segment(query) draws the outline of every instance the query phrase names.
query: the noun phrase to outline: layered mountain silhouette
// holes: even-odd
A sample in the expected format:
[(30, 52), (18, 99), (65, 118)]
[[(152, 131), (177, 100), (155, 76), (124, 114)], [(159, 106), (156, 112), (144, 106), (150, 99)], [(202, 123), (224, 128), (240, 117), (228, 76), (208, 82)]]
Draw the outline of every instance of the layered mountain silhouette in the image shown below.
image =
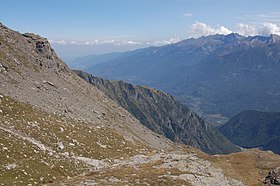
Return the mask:
[(245, 148), (253, 148), (257, 147), (266, 150), (270, 150), (276, 153), (280, 153), (280, 112), (264, 112), (252, 110), (247, 110), (249, 111), (244, 111), (231, 118), (227, 123), (220, 128), (220, 131), (229, 139), (234, 143)]
[[(91, 67), (87, 66), (84, 70), (97, 76), (112, 79), (124, 80), (128, 82), (145, 85), (159, 89), (171, 94), (195, 110), (207, 114), (221, 114), (227, 117), (230, 117), (244, 110), (257, 109), (269, 111), (276, 111), (280, 110), (280, 86), (279, 82), (280, 74), (280, 37), (276, 35), (272, 35), (268, 37), (258, 36), (253, 36), (245, 37), (234, 33), (227, 35), (215, 35), (193, 39), (189, 39), (173, 44), (160, 47), (151, 47), (123, 53), (118, 55), (113, 59), (107, 59), (111, 54), (103, 55), (98, 57), (106, 59)], [(80, 58), (80, 64), (83, 64)]]
[(195, 147), (203, 151), (211, 154), (224, 153), (226, 154), (239, 151), (240, 149), (227, 140), (219, 131), (211, 126), (197, 114), (176, 100), (171, 96), (163, 92), (150, 88), (141, 86), (137, 86), (121, 81), (111, 81), (96, 77), (81, 71), (75, 71), (78, 75), (88, 82), (95, 86), (102, 91), (109, 97), (131, 113), (134, 116), (143, 124), (154, 132), (165, 136), (175, 142), (181, 143)]

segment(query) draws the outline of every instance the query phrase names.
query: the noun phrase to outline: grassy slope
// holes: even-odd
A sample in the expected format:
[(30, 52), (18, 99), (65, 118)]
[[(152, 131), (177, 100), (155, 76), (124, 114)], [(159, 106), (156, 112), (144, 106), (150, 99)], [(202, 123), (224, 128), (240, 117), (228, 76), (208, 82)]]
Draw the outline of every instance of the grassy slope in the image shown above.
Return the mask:
[[(9, 185), (18, 184), (32, 184), (50, 182), (72, 176), (78, 175), (88, 170), (89, 167), (82, 161), (78, 161), (73, 157), (80, 156), (95, 159), (102, 159), (107, 161), (118, 158), (126, 158), (138, 154), (146, 154), (150, 149), (137, 142), (133, 143), (126, 140), (115, 131), (111, 129), (99, 127), (94, 128), (89, 125), (75, 122), (50, 114), (43, 112), (26, 104), (19, 103), (7, 97), (1, 97), (0, 108), (0, 160), (1, 158), (0, 175), (1, 179), (0, 183), (4, 183)], [(29, 140), (31, 139), (41, 143), (51, 150), (40, 150), (39, 146)], [(58, 142), (62, 142), (64, 148), (59, 150), (58, 146)]]
[[(0, 127), (4, 128), (43, 143), (46, 147), (55, 151), (52, 155), (49, 150), (44, 151), (40, 150), (35, 144), (18, 136), (0, 129), (0, 157), (1, 161), (0, 172), (1, 182), (9, 185), (49, 183), (56, 183), (69, 177), (77, 176), (88, 171), (90, 167), (82, 161), (78, 161), (73, 158), (75, 156), (81, 156), (110, 162), (114, 159), (125, 159), (138, 154), (150, 154), (151, 150), (139, 143), (134, 144), (126, 140), (113, 130), (106, 128), (93, 128), (89, 125), (75, 122), (61, 118), (55, 115), (43, 112), (26, 104), (22, 104), (4, 96), (0, 98), (1, 102), (0, 107)], [(280, 166), (280, 157), (272, 153), (256, 150), (252, 150), (244, 152), (227, 155), (210, 156), (192, 148), (188, 148), (178, 145), (182, 152), (193, 152), (200, 158), (209, 160), (215, 166), (221, 168), (227, 177), (237, 179), (242, 181), (248, 185), (260, 185), (270, 169)], [(136, 166), (136, 168), (128, 165), (120, 166), (90, 173), (85, 176), (79, 176), (66, 183), (74, 185), (93, 177), (96, 182), (102, 184), (107, 184), (112, 182), (107, 178), (118, 179), (117, 183), (131, 183), (140, 184), (150, 183), (151, 185), (160, 184), (164, 185), (169, 184), (182, 184), (189, 185), (188, 182), (181, 180), (174, 180), (169, 177), (160, 176), (168, 173), (175, 176), (184, 173), (175, 168), (165, 169), (159, 169), (155, 167), (161, 163), (156, 161)], [(59, 140), (65, 145), (65, 149), (58, 149), (57, 144)], [(68, 152), (69, 156), (64, 155)]]
[(274, 169), (280, 166), (280, 156), (271, 152), (263, 151), (256, 149), (253, 149), (239, 153), (235, 153), (228, 155), (213, 156), (206, 158), (210, 160), (213, 164), (213, 165), (221, 168), (226, 176), (232, 178), (242, 181), (245, 185), (263, 185), (264, 178), (268, 175), (269, 170)]

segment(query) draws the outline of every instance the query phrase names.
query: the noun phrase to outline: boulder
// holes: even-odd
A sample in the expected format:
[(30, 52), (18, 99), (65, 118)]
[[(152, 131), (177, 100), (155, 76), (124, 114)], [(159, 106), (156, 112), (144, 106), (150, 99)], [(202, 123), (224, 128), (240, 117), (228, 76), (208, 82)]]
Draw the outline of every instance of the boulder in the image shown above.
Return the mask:
[(266, 185), (280, 185), (280, 166), (279, 168), (272, 170), (270, 170), (267, 177), (265, 178), (264, 183)]

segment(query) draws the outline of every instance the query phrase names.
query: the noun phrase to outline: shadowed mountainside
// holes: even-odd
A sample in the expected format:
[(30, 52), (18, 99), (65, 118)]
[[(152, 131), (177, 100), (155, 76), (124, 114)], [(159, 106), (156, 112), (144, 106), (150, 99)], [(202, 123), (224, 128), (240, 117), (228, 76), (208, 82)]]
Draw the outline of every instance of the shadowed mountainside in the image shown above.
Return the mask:
[(253, 148), (257, 147), (266, 150), (270, 150), (276, 153), (280, 154), (280, 113), (276, 112), (265, 112), (250, 110), (244, 111), (231, 118), (227, 123), (220, 128), (220, 131), (234, 143), (245, 148)]
[(137, 86), (121, 81), (111, 81), (96, 77), (81, 71), (75, 71), (78, 75), (88, 82), (95, 86), (105, 93), (109, 97), (131, 113), (133, 115), (143, 124), (150, 129), (155, 132), (163, 135), (175, 142), (182, 143), (195, 147), (205, 152), (213, 154), (222, 153), (226, 154), (239, 151), (239, 148), (234, 145), (230, 142), (216, 129), (211, 126), (197, 114), (182, 104), (177, 101), (171, 96), (163, 92), (147, 87)]

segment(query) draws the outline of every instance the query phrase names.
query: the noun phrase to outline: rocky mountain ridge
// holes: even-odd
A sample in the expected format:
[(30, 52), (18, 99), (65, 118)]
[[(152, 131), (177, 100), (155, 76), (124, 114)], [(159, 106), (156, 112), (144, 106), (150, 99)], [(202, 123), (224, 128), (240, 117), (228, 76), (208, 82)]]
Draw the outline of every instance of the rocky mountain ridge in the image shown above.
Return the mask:
[[(137, 132), (142, 130), (143, 134), (145, 129), (141, 125), (138, 127), (138, 121), (127, 112), (105, 96), (101, 91), (94, 87), (89, 85), (73, 73), (57, 56), (46, 39), (32, 34), (22, 34), (13, 31), (2, 25), (0, 32), (1, 52), (0, 50), (1, 64), (5, 69), (1, 74), (1, 93), (16, 100), (27, 103), (51, 113), (59, 114), (64, 117), (68, 117), (77, 121), (94, 123), (100, 125), (109, 124), (118, 128), (118, 123), (127, 124), (127, 127), (131, 127), (135, 124), (135, 128), (140, 130), (132, 130)], [(126, 130), (119, 130), (121, 132)], [(113, 114), (111, 110), (114, 110)]]
[(95, 86), (105, 93), (109, 97), (131, 113), (134, 116), (143, 124), (154, 132), (165, 136), (175, 142), (181, 143), (195, 147), (207, 153), (216, 154), (224, 153), (226, 154), (239, 151), (241, 150), (233, 144), (232, 144), (216, 129), (188, 108), (177, 101), (171, 96), (163, 92), (147, 87), (137, 86), (121, 81), (111, 81), (96, 77), (81, 71), (75, 71), (78, 75), (91, 84)]

